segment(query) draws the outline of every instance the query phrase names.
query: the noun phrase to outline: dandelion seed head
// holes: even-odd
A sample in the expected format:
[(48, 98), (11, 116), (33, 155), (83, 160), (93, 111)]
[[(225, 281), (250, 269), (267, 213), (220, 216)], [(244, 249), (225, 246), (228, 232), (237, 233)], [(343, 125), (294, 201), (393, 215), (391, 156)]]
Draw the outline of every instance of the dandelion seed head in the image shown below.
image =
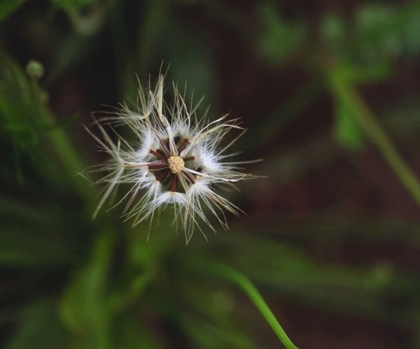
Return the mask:
[[(217, 192), (218, 185), (230, 185), (240, 180), (257, 178), (257, 176), (247, 175), (237, 171), (237, 166), (244, 162), (230, 162), (230, 158), (238, 154), (229, 152), (230, 147), (244, 132), (237, 119), (226, 121), (227, 115), (206, 124), (206, 113), (200, 118), (197, 114), (197, 107), (187, 102), (187, 98), (173, 84), (173, 104), (168, 106), (163, 97), (163, 76), (159, 76), (156, 88), (139, 86), (138, 112), (133, 112), (125, 105), (112, 116), (100, 119), (94, 124), (99, 128), (100, 138), (88, 130), (100, 145), (101, 149), (110, 155), (110, 159), (106, 164), (93, 167), (85, 172), (98, 172), (104, 175), (96, 182), (106, 184), (95, 214), (104, 204), (106, 200), (116, 196), (116, 190), (120, 191), (119, 201), (112, 206), (125, 205), (121, 217), (126, 220), (133, 220), (134, 226), (146, 220), (153, 220), (156, 211), (172, 207), (174, 214), (174, 224), (184, 229), (187, 243), (196, 229), (202, 232), (200, 224), (205, 223), (215, 232), (208, 214), (212, 214), (224, 229), (228, 228), (225, 211), (238, 215), (241, 210)], [(240, 134), (225, 146), (223, 140), (228, 132), (238, 130)], [(126, 138), (121, 137), (118, 131), (120, 126), (131, 132)], [(107, 131), (103, 127), (107, 123)]]

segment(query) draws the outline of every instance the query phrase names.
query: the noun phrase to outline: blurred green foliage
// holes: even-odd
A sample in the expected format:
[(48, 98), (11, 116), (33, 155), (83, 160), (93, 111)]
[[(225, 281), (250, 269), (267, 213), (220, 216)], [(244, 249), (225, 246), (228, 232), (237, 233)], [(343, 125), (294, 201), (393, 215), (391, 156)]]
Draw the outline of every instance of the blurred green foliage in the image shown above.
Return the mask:
[[(213, 38), (213, 30), (242, 38), (258, 66), (275, 72), (299, 67), (308, 77), (285, 101), (266, 108), (251, 121), (254, 132), (245, 136), (242, 148), (268, 160), (258, 169), (271, 175), (267, 180), (277, 200), (276, 188), (309, 171), (309, 161), (299, 161), (299, 155), (281, 156), (273, 145), (282, 136), (281, 131), (310, 108), (322, 96), (328, 95), (333, 105), (330, 137), (335, 147), (328, 147), (332, 159), (337, 149), (360, 153), (372, 144), (377, 147), (413, 198), (420, 198), (418, 180), (403, 160), (384, 131), (416, 135), (419, 131), (418, 93), (414, 94), (415, 103), (385, 104), (385, 111), (392, 112), (381, 127), (358, 92), (357, 87), (370, 87), (393, 79), (400, 64), (418, 60), (420, 53), (420, 5), (418, 1), (405, 4), (359, 4), (351, 14), (330, 9), (313, 18), (304, 11), (293, 16), (274, 1), (253, 4), (243, 13), (227, 2), (173, 1), (116, 1), (64, 0), (44, 1), (39, 9), (29, 1), (8, 0), (0, 2), (0, 144), (1, 148), (0, 245), (0, 345), (6, 349), (179, 348), (270, 348), (279, 346), (274, 334), (267, 335), (263, 318), (241, 294), (231, 286), (239, 283), (221, 272), (221, 265), (228, 266), (253, 280), (262, 291), (275, 314), (281, 314), (282, 305), (291, 304), (381, 323), (404, 330), (408, 338), (403, 348), (417, 348), (420, 342), (417, 333), (420, 314), (420, 281), (415, 264), (413, 271), (376, 259), (358, 268), (345, 261), (330, 261), (310, 252), (312, 248), (329, 244), (336, 247), (354, 240), (360, 245), (389, 243), (393, 246), (418, 246), (420, 226), (415, 221), (402, 224), (385, 221), (371, 226), (366, 222), (341, 222), (333, 212), (326, 223), (315, 218), (307, 227), (300, 221), (288, 226), (279, 221), (278, 212), (272, 212), (267, 221), (232, 221), (232, 230), (205, 242), (198, 233), (190, 247), (184, 246), (182, 238), (174, 233), (169, 217), (163, 213), (158, 226), (152, 226), (152, 238), (146, 243), (149, 225), (142, 224), (134, 228), (119, 219), (116, 211), (101, 213), (94, 222), (90, 219), (100, 190), (76, 175), (96, 161), (92, 143), (78, 131), (82, 122), (88, 124), (87, 110), (91, 110), (101, 89), (110, 91), (112, 101), (136, 100), (136, 72), (143, 81), (171, 64), (168, 80), (189, 81), (186, 90), (207, 98), (203, 108), (211, 101), (217, 109), (226, 97), (219, 95), (221, 75), (230, 76), (217, 65), (225, 56), (222, 44)], [(236, 200), (257, 206), (258, 191), (265, 192), (262, 184), (237, 196)], [(306, 342), (295, 316), (286, 325), (298, 347)], [(19, 26), (29, 26), (38, 35), (22, 41), (15, 39)], [(203, 33), (189, 27), (208, 17), (215, 22), (214, 27)], [(318, 149), (307, 139), (304, 158), (320, 163), (312, 154)], [(78, 118), (69, 112), (58, 102), (76, 107)], [(268, 86), (265, 92), (275, 100), (280, 93)], [(242, 64), (242, 56), (231, 57), (230, 65)], [(248, 82), (246, 78), (231, 93), (239, 93)], [(28, 14), (41, 18), (32, 28)], [(36, 58), (46, 66), (32, 64), (25, 69), (26, 64)], [(288, 174), (279, 174), (284, 163)], [(107, 68), (97, 68), (104, 60)]]
[(304, 46), (306, 35), (305, 27), (303, 23), (296, 21), (287, 21), (279, 16), (273, 3), (267, 3), (260, 6), (259, 10), (260, 14), (260, 20), (264, 26), (264, 30), (263, 34), (258, 42), (259, 46), (257, 49), (268, 61), (279, 64), (289, 59), (292, 54)]
[(80, 10), (84, 8), (88, 8), (92, 6), (99, 1), (95, 0), (52, 0), (52, 3), (63, 9), (68, 10), (76, 10), (74, 11)]
[(2, 21), (6, 19), (9, 15), (15, 11), (23, 4), (25, 0), (5, 0), (0, 3), (0, 21)]

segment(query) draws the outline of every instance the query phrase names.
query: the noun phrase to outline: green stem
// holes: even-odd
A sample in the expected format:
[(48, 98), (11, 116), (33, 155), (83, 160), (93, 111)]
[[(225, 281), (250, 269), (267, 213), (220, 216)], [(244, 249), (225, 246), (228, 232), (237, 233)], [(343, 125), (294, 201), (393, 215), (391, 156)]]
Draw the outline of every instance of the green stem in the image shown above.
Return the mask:
[(106, 292), (106, 287), (109, 275), (109, 271), (111, 264), (112, 254), (115, 243), (116, 236), (114, 228), (107, 231), (101, 230), (96, 238), (93, 250), (91, 263), (87, 268), (88, 275), (85, 292), (86, 298), (85, 310), (91, 317), (93, 325), (95, 342), (100, 349), (111, 349), (110, 330), (110, 322), (111, 318), (108, 310), (104, 306), (107, 295)]
[(60, 315), (63, 322), (75, 335), (75, 341), (82, 341), (89, 344), (88, 347), (104, 349), (108, 349), (112, 348), (111, 341), (112, 337), (110, 332), (111, 320), (110, 310), (106, 305), (106, 301), (108, 296), (109, 276), (115, 243), (117, 236), (115, 229), (110, 228), (104, 229), (97, 232), (94, 240), (90, 258), (83, 268), (75, 275), (65, 291), (60, 306)]
[(352, 115), (356, 121), (378, 149), (388, 164), (393, 170), (401, 182), (406, 188), (418, 205), (420, 205), (420, 184), (415, 174), (408, 166), (398, 152), (387, 135), (376, 120), (373, 114), (366, 105), (355, 88), (342, 77), (340, 73), (333, 70), (330, 75), (330, 82), (332, 83), (333, 91), (342, 102), (352, 111)]
[[(49, 139), (54, 150), (74, 185), (74, 187), (81, 198), (85, 199), (86, 202), (89, 202), (92, 196), (88, 185), (84, 184), (76, 175), (83, 170), (84, 170), (85, 166), (83, 161), (64, 129), (60, 127), (55, 127), (48, 132)], [(53, 125), (56, 121), (54, 117), (47, 106), (40, 106), (44, 111), (38, 114), (44, 119), (40, 121), (46, 125)], [(33, 88), (39, 96), (41, 93), (40, 88), (33, 83)]]
[(219, 276), (221, 276), (230, 281), (231, 281), (239, 286), (254, 304), (271, 327), (286, 349), (298, 349), (298, 347), (294, 345), (287, 335), (271, 310), (253, 283), (243, 274), (230, 267), (223, 265), (217, 265), (212, 271)]

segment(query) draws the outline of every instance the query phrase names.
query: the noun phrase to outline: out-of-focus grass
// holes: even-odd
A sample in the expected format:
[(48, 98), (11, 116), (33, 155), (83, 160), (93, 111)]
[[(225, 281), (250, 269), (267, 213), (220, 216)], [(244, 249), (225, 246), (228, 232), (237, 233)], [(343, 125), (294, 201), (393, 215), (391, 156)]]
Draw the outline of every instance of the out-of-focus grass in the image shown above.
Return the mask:
[[(420, 342), (416, 332), (420, 311), (418, 259), (411, 259), (409, 266), (375, 259), (375, 248), (371, 248), (372, 261), (356, 266), (342, 257), (335, 261), (320, 258), (312, 251), (318, 246), (341, 247), (352, 241), (355, 255), (362, 246), (395, 246), (409, 254), (419, 246), (418, 224), (407, 219), (387, 218), (368, 210), (359, 222), (319, 206), (309, 219), (284, 221), (287, 214), (277, 205), (278, 189), (339, 159), (362, 153), (374, 145), (414, 198), (419, 199), (418, 179), (403, 155), (414, 153), (404, 148), (404, 135), (415, 144), (419, 129), (419, 105), (399, 96), (382, 98), (373, 118), (363, 92), (379, 84), (392, 85), (401, 65), (416, 65), (420, 52), (419, 3), (388, 5), (359, 5), (348, 15), (344, 3), (312, 15), (299, 6), (281, 7), (270, 1), (236, 8), (232, 3), (187, 1), (51, 1), (29, 2), (8, 0), (0, 4), (0, 144), (1, 148), (0, 247), (0, 344), (8, 349), (39, 348), (261, 348), (281, 345), (248, 300), (244, 303), (233, 279), (220, 272), (220, 264), (254, 281), (273, 313), (283, 320), (294, 312), (277, 306), (278, 301), (371, 321), (407, 334), (402, 348), (416, 348)], [(187, 248), (171, 226), (169, 215), (163, 213), (158, 226), (152, 226), (152, 238), (146, 243), (149, 226), (145, 223), (134, 228), (118, 219), (118, 209), (101, 213), (94, 222), (91, 218), (99, 190), (76, 174), (99, 160), (87, 135), (79, 133), (81, 123), (89, 124), (88, 112), (100, 108), (100, 103), (128, 101), (136, 105), (136, 72), (144, 81), (172, 63), (168, 76), (183, 83), (200, 98), (204, 94), (215, 115), (222, 104), (229, 105), (223, 84), (232, 80), (234, 67), (243, 65), (242, 78), (229, 93), (245, 104), (250, 95), (269, 96), (270, 106), (256, 97), (252, 102), (260, 113), (243, 115), (252, 130), (241, 141), (242, 151), (267, 160), (252, 169), (269, 176), (242, 193), (228, 193), (235, 202), (244, 202), (257, 215), (231, 222), (232, 230), (212, 237), (208, 243), (197, 234)], [(300, 146), (290, 143), (284, 151), (275, 146), (292, 129), (298, 135), (305, 131), (303, 114), (317, 112), (315, 105), (327, 97), (334, 104), (327, 131), (300, 138)], [(273, 75), (296, 68), (307, 75), (293, 92), (281, 78), (253, 87), (253, 68)], [(286, 331), (297, 346), (310, 347), (297, 322), (286, 321)], [(46, 76), (38, 80), (29, 77), (23, 67), (34, 58), (45, 64)], [(257, 201), (259, 192), (264, 193), (265, 182), (273, 186), (264, 200)], [(288, 91), (291, 97), (281, 103), (279, 88)], [(235, 54), (223, 50), (229, 46), (245, 49)], [(69, 105), (75, 108), (79, 118), (66, 111)], [(419, 94), (414, 90), (408, 98), (415, 101)]]

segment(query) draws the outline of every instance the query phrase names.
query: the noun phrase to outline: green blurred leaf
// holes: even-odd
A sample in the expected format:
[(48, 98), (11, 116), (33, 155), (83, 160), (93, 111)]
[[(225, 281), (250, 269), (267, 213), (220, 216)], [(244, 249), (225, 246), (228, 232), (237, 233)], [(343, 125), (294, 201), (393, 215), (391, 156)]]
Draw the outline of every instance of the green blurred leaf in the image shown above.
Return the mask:
[(109, 229), (99, 233), (94, 241), (92, 254), (89, 262), (84, 268), (74, 275), (73, 279), (64, 294), (62, 300), (60, 308), (60, 316), (65, 325), (77, 336), (84, 338), (84, 342), (87, 347), (106, 349), (111, 347), (110, 320), (110, 312), (106, 304), (106, 300), (108, 289), (107, 285), (109, 269), (112, 257), (112, 251), (115, 241), (114, 231)]
[(16, 138), (21, 137), (23, 137), (29, 141), (30, 143), (37, 144), (39, 139), (38, 134), (30, 127), (26, 125), (22, 124), (17, 124), (9, 123), (4, 125), (4, 130), (15, 135)]
[(261, 346), (256, 346), (250, 339), (248, 334), (238, 330), (236, 331), (221, 326), (217, 326), (192, 315), (181, 314), (181, 326), (198, 348), (207, 349), (232, 348), (239, 349), (265, 348)]
[(155, 275), (155, 271), (152, 267), (141, 273), (132, 273), (134, 272), (124, 273), (129, 275), (123, 275), (122, 280), (118, 278), (114, 281), (114, 286), (112, 291), (108, 297), (106, 305), (113, 313), (118, 312), (136, 302), (144, 292), (146, 288), (151, 282)]
[[(10, 140), (13, 145), (17, 165), (22, 162), (16, 158), (21, 157), (22, 153), (26, 153), (30, 155), (32, 159), (45, 174), (51, 174), (56, 173), (50, 169), (56, 167), (56, 162), (47, 160), (39, 145), (39, 139), (45, 139), (46, 129), (46, 125), (41, 121), (47, 119), (48, 110), (42, 99), (41, 91), (36, 84), (29, 80), (19, 65), (13, 60), (0, 51), (0, 132), (3, 137)], [(17, 172), (21, 171), (18, 167)]]
[(0, 3), (0, 22), (7, 18), (10, 15), (20, 7), (25, 1), (26, 0), (2, 0)]
[(98, 0), (52, 0), (50, 1), (59, 7), (66, 10), (76, 10), (88, 7), (95, 3)]
[(260, 14), (260, 19), (264, 27), (263, 32), (258, 39), (257, 51), (270, 62), (277, 63), (284, 61), (293, 53), (300, 49), (303, 45), (306, 37), (306, 30), (303, 23), (286, 21), (279, 15), (275, 6), (271, 3), (267, 3), (260, 6), (259, 10)]
[(383, 81), (390, 76), (393, 71), (393, 67), (390, 60), (384, 60), (365, 66), (352, 66), (351, 68), (349, 64), (347, 67), (348, 73), (348, 77), (349, 81), (356, 83), (367, 83)]
[(139, 323), (138, 319), (138, 315), (136, 311), (131, 311), (120, 315), (115, 318), (115, 329), (117, 333), (117, 344), (115, 348), (122, 349), (140, 349), (138, 348), (157, 349), (164, 348), (162, 341), (154, 339), (148, 328)]
[(409, 3), (404, 7), (397, 7), (379, 3), (366, 5), (359, 8), (355, 20), (355, 42), (357, 53), (362, 59), (369, 61), (378, 61), (397, 58), (406, 55), (414, 55), (420, 53), (420, 6), (418, 1)]
[[(66, 265), (70, 265), (77, 262), (79, 257), (76, 246), (76, 241), (73, 240), (72, 223), (69, 224), (74, 217), (58, 209), (52, 209), (40, 201), (37, 207), (32, 207), (17, 200), (11, 199), (4, 196), (0, 198), (0, 213), (2, 224), (0, 232), (0, 265), (7, 266), (16, 266), (28, 268), (36, 268), (41, 266), (48, 267), (54, 267)], [(68, 219), (67, 225), (63, 229), (63, 223)]]
[(363, 147), (364, 143), (364, 138), (361, 130), (359, 126), (355, 122), (351, 114), (351, 112), (344, 104), (337, 101), (336, 111), (335, 115), (336, 119), (334, 127), (334, 136), (341, 146), (352, 149), (359, 149)]
[(326, 16), (326, 17), (320, 25), (321, 35), (323, 39), (329, 47), (339, 53), (338, 50), (342, 49), (344, 42), (346, 33), (346, 29), (344, 20), (339, 16), (335, 14), (330, 14)]
[(35, 349), (39, 348), (46, 349), (66, 348), (69, 340), (69, 335), (60, 322), (57, 316), (54, 302), (45, 300), (46, 301), (39, 301), (31, 304), (22, 310), (16, 332), (14, 334), (11, 341), (5, 346), (5, 349), (26, 349), (31, 348)]
[(243, 141), (241, 145), (244, 150), (254, 150), (255, 146), (264, 146), (274, 140), (282, 130), (284, 126), (288, 124), (291, 120), (297, 117), (311, 106), (311, 105), (321, 94), (324, 90), (324, 84), (319, 77), (317, 77), (307, 83), (302, 85), (283, 103), (275, 110), (259, 118), (260, 122), (254, 125), (253, 136), (252, 142)]
[(156, 0), (150, 1), (144, 3), (146, 7), (142, 13), (142, 19), (140, 27), (139, 25), (138, 38), (138, 43), (137, 47), (139, 48), (136, 53), (136, 66), (138, 69), (141, 78), (146, 78), (150, 72), (153, 56), (156, 55), (156, 51), (160, 48), (160, 42), (162, 39), (164, 30), (171, 24), (171, 11), (167, 9), (170, 6), (167, 0)]
[[(181, 315), (181, 324), (186, 334), (201, 348), (256, 348), (249, 333), (243, 333), (238, 326), (236, 319), (234, 294), (226, 290), (218, 289), (214, 286), (213, 280), (205, 281), (189, 277), (188, 279), (177, 285), (184, 299), (188, 299), (195, 311), (194, 314), (187, 314)], [(195, 313), (200, 314), (199, 318)], [(202, 301), (206, 298), (206, 302)], [(181, 309), (178, 313), (182, 313)]]
[(77, 260), (76, 256), (69, 247), (66, 240), (56, 235), (48, 234), (34, 234), (33, 230), (29, 227), (25, 230), (3, 225), (0, 235), (0, 265), (6, 266), (15, 266), (33, 268), (41, 266), (47, 266), (56, 267), (62, 265), (74, 264)]
[(379, 4), (362, 6), (357, 13), (356, 22), (356, 30), (360, 32), (358, 41), (360, 46), (361, 52), (367, 59), (375, 58), (384, 54), (393, 57), (398, 56), (402, 50), (402, 43), (399, 37), (400, 36), (396, 21), (397, 9)]
[(169, 73), (179, 85), (179, 89), (183, 92), (186, 85), (187, 104), (190, 102), (189, 97), (193, 92), (194, 98), (193, 103), (198, 103), (203, 98), (205, 98), (204, 102), (198, 108), (198, 113), (204, 113), (208, 107), (210, 102), (217, 105), (217, 101), (215, 97), (214, 88), (215, 84), (213, 67), (211, 57), (211, 52), (202, 37), (200, 37), (193, 33), (184, 29), (178, 25), (173, 25), (167, 45), (169, 51), (171, 66)]
[[(71, 183), (81, 197), (89, 196), (90, 189), (74, 175), (85, 168), (81, 156), (76, 150), (74, 145), (70, 140), (67, 133), (61, 128), (57, 127), (60, 123), (56, 122), (54, 117), (48, 106), (45, 93), (35, 80), (30, 80), (16, 62), (0, 50), (0, 121), (0, 134), (13, 143), (15, 158), (25, 152), (30, 155), (40, 171), (47, 177), (65, 186)], [(18, 164), (23, 163), (19, 160), (14, 162)], [(23, 172), (18, 169), (18, 173)]]

